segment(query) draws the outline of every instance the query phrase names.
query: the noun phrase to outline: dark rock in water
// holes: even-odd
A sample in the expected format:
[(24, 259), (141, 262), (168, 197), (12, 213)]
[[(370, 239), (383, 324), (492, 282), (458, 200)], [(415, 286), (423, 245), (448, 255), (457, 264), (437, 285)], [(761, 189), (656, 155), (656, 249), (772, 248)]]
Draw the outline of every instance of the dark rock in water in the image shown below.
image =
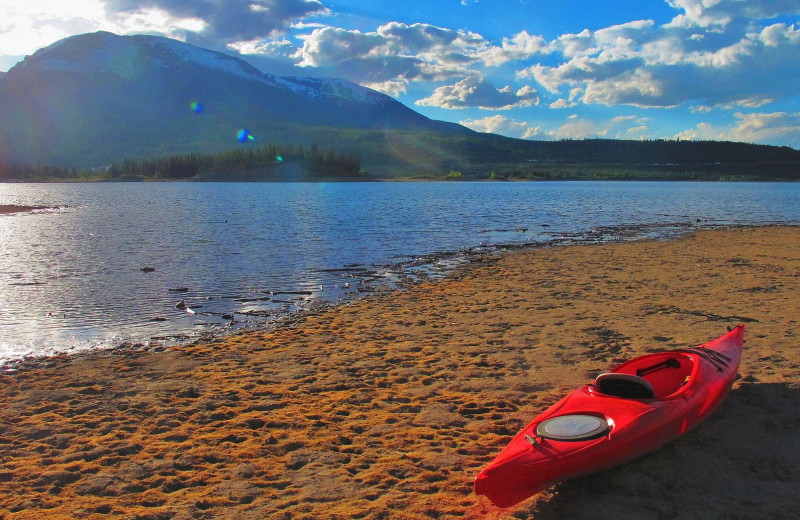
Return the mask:
[(168, 291), (171, 292), (187, 292), (190, 290), (186, 287), (179, 287), (177, 288), (169, 288)]
[(222, 313), (221, 318), (228, 320), (233, 320), (234, 318), (234, 316), (230, 314), (223, 314)]
[(234, 313), (247, 316), (260, 317), (266, 317), (271, 315), (273, 311), (265, 310), (252, 310), (248, 311), (238, 311)]
[(176, 309), (180, 309), (183, 310), (187, 308), (186, 304), (184, 300), (180, 300), (175, 306)]
[(155, 270), (156, 269), (148, 266), (145, 266), (139, 269), (141, 270), (139, 271), (147, 273), (154, 272)]

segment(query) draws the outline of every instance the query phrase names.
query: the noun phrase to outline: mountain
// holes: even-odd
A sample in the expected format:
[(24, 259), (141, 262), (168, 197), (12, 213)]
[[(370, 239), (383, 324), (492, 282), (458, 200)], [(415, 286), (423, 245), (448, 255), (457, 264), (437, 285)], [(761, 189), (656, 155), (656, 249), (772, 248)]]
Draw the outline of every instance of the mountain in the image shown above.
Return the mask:
[(256, 141), (281, 140), (282, 135), (295, 134), (303, 128), (422, 131), (448, 135), (474, 135), (473, 131), (456, 124), (432, 120), (412, 110), (388, 96), (341, 79), (280, 77), (262, 72), (240, 59), (159, 36), (119, 36), (105, 31), (65, 38), (27, 57), (0, 78), (0, 158), (20, 162), (79, 167), (100, 166), (125, 157), (153, 157), (176, 153), (221, 151), (237, 146), (237, 133), (244, 128)]

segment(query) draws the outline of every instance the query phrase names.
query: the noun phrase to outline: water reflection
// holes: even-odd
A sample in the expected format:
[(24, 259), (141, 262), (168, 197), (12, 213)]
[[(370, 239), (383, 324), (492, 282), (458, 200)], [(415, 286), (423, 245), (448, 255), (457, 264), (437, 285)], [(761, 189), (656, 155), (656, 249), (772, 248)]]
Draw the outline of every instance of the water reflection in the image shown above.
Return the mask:
[[(612, 225), (711, 222), (764, 223), (799, 219), (800, 188), (791, 184), (635, 183), (452, 183), (244, 184), (141, 183), (0, 185), (0, 204), (59, 206), (58, 212), (0, 216), (0, 359), (159, 337), (191, 337), (205, 331), (260, 326), (280, 315), (384, 284), (390, 286), (407, 278), (441, 272), (464, 260), (460, 255), (431, 255), (436, 252), (458, 252), (477, 247), (549, 240)], [(182, 299), (194, 315), (175, 306)], [(658, 225), (649, 233), (665, 233)]]

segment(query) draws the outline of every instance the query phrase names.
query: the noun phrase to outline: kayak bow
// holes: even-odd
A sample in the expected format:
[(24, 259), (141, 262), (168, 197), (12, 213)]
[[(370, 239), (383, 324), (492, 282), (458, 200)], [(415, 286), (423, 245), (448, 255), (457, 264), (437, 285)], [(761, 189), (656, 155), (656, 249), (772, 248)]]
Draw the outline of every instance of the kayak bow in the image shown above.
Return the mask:
[(475, 494), (486, 495), (496, 506), (509, 507), (558, 482), (600, 471), (643, 455), (682, 435), (710, 415), (727, 395), (736, 376), (743, 345), (744, 325), (739, 325), (723, 336), (697, 347), (649, 354), (627, 361), (570, 394), (538, 416), (511, 440), (506, 448), (475, 478)]

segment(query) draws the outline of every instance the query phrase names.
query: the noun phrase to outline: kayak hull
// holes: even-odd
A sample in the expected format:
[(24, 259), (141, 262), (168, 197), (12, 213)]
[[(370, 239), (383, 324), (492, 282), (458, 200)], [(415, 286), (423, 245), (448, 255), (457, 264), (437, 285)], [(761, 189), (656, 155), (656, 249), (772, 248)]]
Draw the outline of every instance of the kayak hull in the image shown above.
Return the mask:
[[(740, 325), (721, 337), (692, 349), (654, 353), (636, 358), (614, 368), (608, 377), (637, 380), (641, 378), (652, 394), (644, 398), (624, 397), (603, 393), (597, 384), (588, 384), (570, 394), (538, 416), (516, 435), (504, 450), (475, 478), (475, 494), (486, 495), (496, 506), (509, 507), (558, 482), (600, 471), (636, 458), (661, 446), (685, 433), (711, 414), (727, 395), (736, 376), (743, 344), (744, 326)], [(603, 427), (601, 434), (585, 438), (552, 438), (542, 426), (545, 421), (562, 421), (568, 428), (585, 415)]]

